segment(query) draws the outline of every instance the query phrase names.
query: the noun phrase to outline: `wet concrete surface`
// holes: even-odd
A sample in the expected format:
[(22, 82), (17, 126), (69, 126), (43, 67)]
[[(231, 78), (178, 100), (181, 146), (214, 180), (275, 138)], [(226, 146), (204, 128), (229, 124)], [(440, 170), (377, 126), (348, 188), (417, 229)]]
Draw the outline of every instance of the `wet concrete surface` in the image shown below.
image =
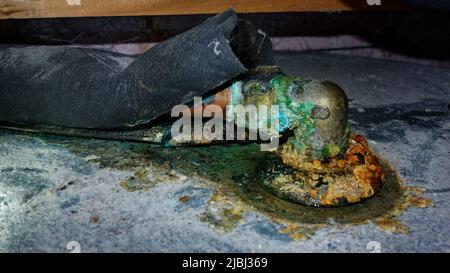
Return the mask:
[[(288, 218), (266, 208), (273, 203), (265, 202), (265, 210), (256, 200), (266, 195), (249, 197), (241, 192), (258, 168), (258, 156), (252, 153), (252, 147), (239, 146), (169, 150), (149, 145), (21, 133), (4, 130), (0, 132), (0, 252), (69, 252), (68, 243), (75, 241), (81, 252), (368, 252), (376, 250), (383, 252), (450, 252), (450, 108), (450, 70), (415, 64), (336, 55), (279, 52), (276, 61), (288, 74), (309, 78), (332, 80), (342, 86), (350, 99), (350, 123), (353, 129), (367, 137), (373, 150), (397, 169), (403, 185), (424, 192), (423, 197), (432, 199), (432, 205), (405, 206), (376, 214), (389, 190), (388, 186), (368, 202), (346, 210), (322, 211), (320, 218), (306, 217), (313, 208), (290, 207), (287, 212), (299, 209)], [(364, 220), (352, 221), (355, 213), (363, 214), (367, 208), (367, 216)], [(215, 158), (222, 158), (216, 164), (209, 164)]]

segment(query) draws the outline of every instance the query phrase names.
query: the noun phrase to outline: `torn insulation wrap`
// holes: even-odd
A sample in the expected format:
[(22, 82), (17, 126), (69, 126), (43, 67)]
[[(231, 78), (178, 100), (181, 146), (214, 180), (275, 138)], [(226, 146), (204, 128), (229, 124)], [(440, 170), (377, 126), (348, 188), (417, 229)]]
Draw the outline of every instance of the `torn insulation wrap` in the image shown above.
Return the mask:
[(265, 33), (253, 27), (250, 23), (238, 20), (234, 10), (228, 10), (223, 13), (209, 19), (200, 25), (186, 32), (158, 44), (140, 56), (131, 56), (94, 49), (66, 47), (30, 46), (1, 46), (0, 51), (0, 121), (12, 124), (33, 125), (39, 124), (78, 128), (110, 129), (135, 126), (146, 123), (164, 113), (169, 112), (176, 105), (186, 103), (192, 100), (194, 96), (201, 96), (256, 66), (273, 64), (272, 47), (269, 39)]

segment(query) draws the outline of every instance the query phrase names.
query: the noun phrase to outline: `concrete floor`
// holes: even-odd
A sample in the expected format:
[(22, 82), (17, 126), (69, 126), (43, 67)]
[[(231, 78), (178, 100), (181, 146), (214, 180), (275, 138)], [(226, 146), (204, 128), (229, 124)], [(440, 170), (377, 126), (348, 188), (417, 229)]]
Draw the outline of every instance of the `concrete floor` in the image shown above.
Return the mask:
[[(450, 71), (421, 65), (346, 56), (319, 54), (304, 54), (284, 52), (277, 55), (277, 63), (289, 74), (307, 78), (328, 79), (340, 84), (350, 97), (350, 117), (352, 128), (368, 137), (370, 146), (397, 168), (406, 185), (426, 187), (425, 196), (433, 199), (433, 205), (426, 208), (410, 207), (395, 218), (409, 227), (409, 234), (399, 234), (379, 229), (373, 222), (350, 225), (342, 225), (329, 218), (331, 224), (310, 233), (307, 240), (296, 240), (281, 231), (283, 224), (257, 210), (248, 209), (232, 228), (221, 231), (200, 219), (205, 212), (217, 209), (211, 206), (211, 196), (222, 187), (217, 181), (206, 181), (202, 178), (177, 172), (167, 174), (138, 156), (138, 152), (126, 152), (118, 146), (127, 144), (108, 141), (57, 137), (19, 133), (0, 130), (0, 252), (69, 252), (67, 244), (79, 246), (81, 252), (347, 252), (369, 252), (373, 243), (382, 252), (450, 252), (450, 75)], [(146, 177), (155, 182), (139, 191), (130, 192), (121, 187), (121, 181), (136, 174), (137, 167), (146, 169)], [(122, 164), (101, 164), (107, 155), (111, 161), (126, 161), (126, 167)], [(182, 196), (189, 196), (189, 202), (183, 202)], [(237, 202), (230, 192), (230, 199)]]

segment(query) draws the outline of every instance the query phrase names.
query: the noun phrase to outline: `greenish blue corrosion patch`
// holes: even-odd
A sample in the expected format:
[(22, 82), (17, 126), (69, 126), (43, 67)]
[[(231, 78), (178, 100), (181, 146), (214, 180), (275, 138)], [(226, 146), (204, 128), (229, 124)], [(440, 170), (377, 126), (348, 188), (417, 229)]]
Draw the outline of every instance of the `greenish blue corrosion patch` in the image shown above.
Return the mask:
[(243, 101), (242, 86), (243, 83), (241, 81), (237, 81), (232, 84), (229, 89), (230, 91), (230, 97), (229, 102), (226, 109), (226, 120), (229, 121), (234, 121), (235, 114), (234, 111), (235, 111), (234, 106), (237, 105), (242, 104)]
[(279, 111), (278, 110), (278, 115), (277, 117), (279, 122), (279, 126), (278, 131), (281, 132), (282, 132), (288, 129), (289, 127), (289, 121), (285, 114), (283, 112)]
[(293, 101), (291, 96), (292, 92), (300, 92), (302, 80), (298, 78), (286, 76), (282, 74), (275, 76), (271, 81), (272, 91), (275, 95), (275, 99), (274, 104), (279, 105), (280, 109), (280, 118), (282, 115), (285, 120), (283, 123), (284, 127), (280, 121), (280, 128), (281, 132), (288, 129), (294, 129), (294, 137), (291, 137), (288, 141), (297, 149), (303, 151), (311, 146), (310, 141), (312, 135), (314, 131), (315, 122), (311, 115), (314, 107), (314, 103), (307, 101), (303, 102), (297, 101)]
[[(259, 99), (268, 99), (272, 105), (278, 106), (278, 110), (272, 113), (272, 118), (267, 121), (268, 128), (275, 124), (274, 117), (276, 121), (276, 133), (282, 133), (288, 130), (293, 130), (295, 135), (288, 140), (294, 148), (303, 151), (308, 148), (312, 148), (312, 138), (314, 131), (315, 121), (312, 117), (312, 112), (315, 105), (309, 101), (300, 101), (291, 99), (302, 91), (302, 85), (307, 82), (299, 78), (286, 76), (280, 73), (270, 80), (270, 94), (267, 94), (268, 97), (257, 97), (262, 94), (262, 85), (256, 81), (248, 84), (245, 91), (243, 90), (244, 86), (244, 82), (238, 81), (232, 84), (230, 88), (230, 101), (227, 110), (227, 121), (235, 121), (235, 106), (249, 103), (254, 104), (260, 102)], [(247, 124), (240, 124), (246, 127)], [(260, 123), (258, 126), (263, 127)]]
[(231, 92), (230, 104), (233, 105), (241, 104), (243, 100), (242, 88), (242, 84), (244, 84), (240, 81), (236, 81), (238, 82), (233, 83), (230, 88)]

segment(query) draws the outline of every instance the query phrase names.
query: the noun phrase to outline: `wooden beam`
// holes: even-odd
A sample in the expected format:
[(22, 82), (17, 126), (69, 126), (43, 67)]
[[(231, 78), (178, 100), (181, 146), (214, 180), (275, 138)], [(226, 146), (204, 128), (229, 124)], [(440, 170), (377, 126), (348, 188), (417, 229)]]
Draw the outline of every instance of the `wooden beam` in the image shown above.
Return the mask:
[(378, 2), (373, 0), (0, 0), (0, 19), (29, 18), (85, 17), (112, 16), (169, 15), (194, 14), (211, 14), (218, 13), (229, 8), (233, 8), (240, 13), (285, 12), (326, 11), (325, 12), (355, 10), (382, 9), (398, 8), (402, 6), (392, 0), (381, 0), (381, 6), (369, 5), (368, 2)]

